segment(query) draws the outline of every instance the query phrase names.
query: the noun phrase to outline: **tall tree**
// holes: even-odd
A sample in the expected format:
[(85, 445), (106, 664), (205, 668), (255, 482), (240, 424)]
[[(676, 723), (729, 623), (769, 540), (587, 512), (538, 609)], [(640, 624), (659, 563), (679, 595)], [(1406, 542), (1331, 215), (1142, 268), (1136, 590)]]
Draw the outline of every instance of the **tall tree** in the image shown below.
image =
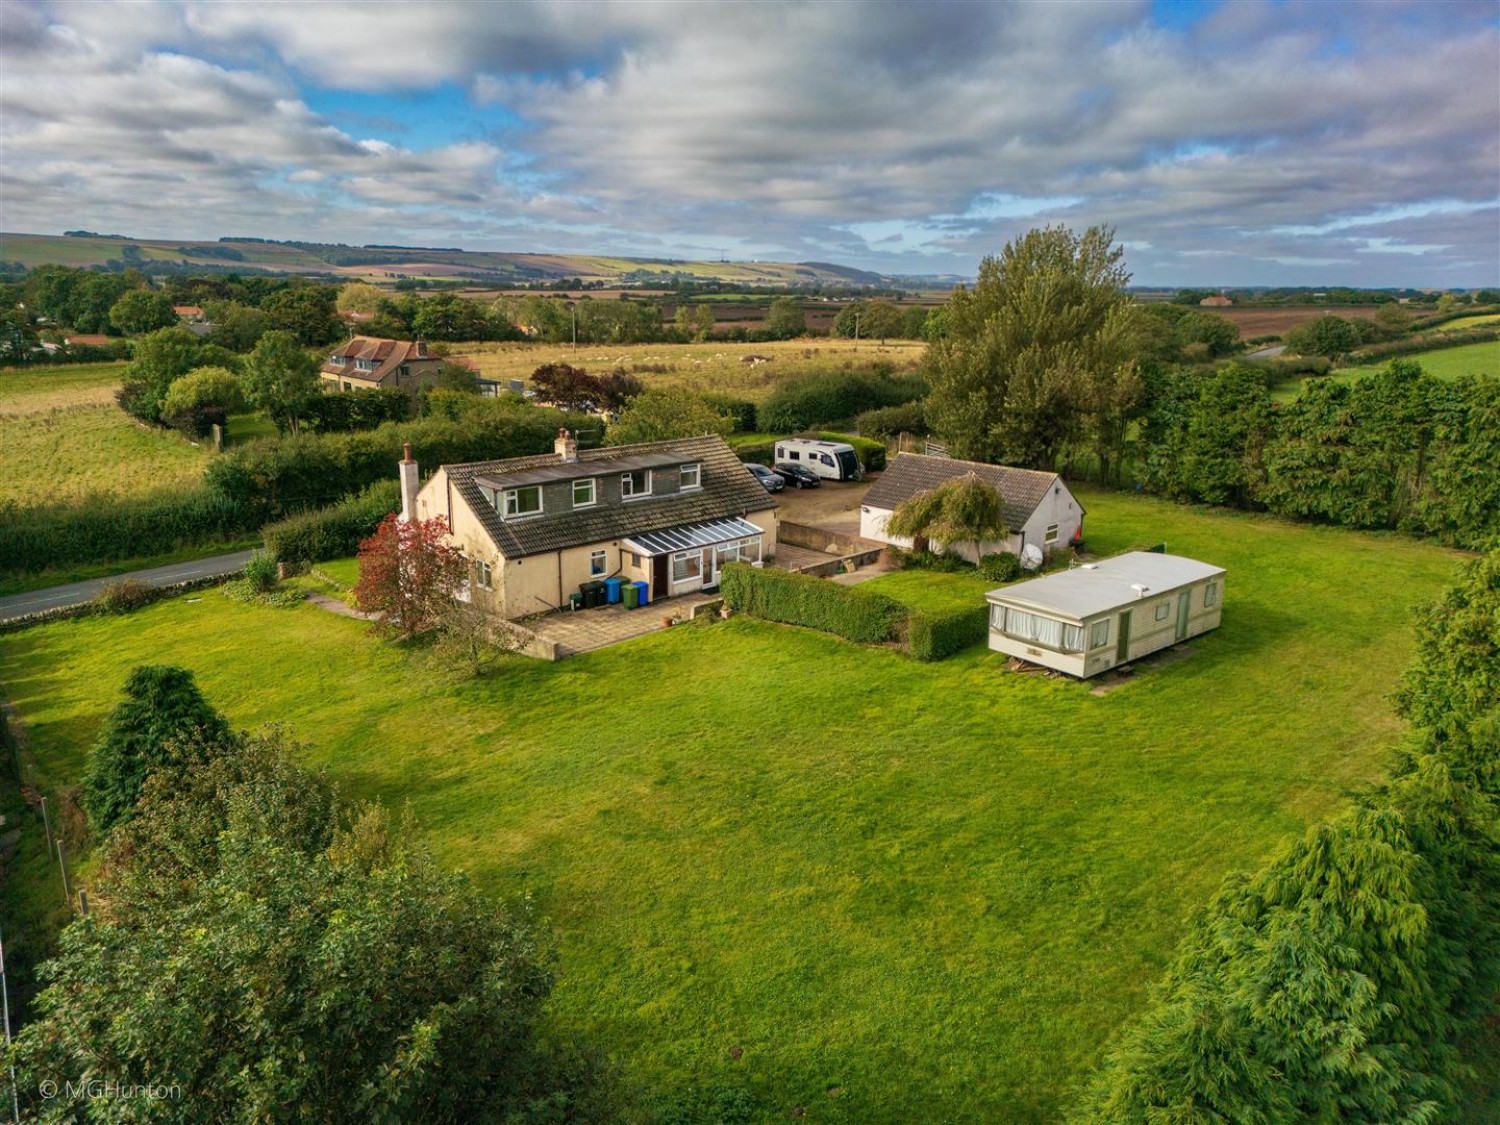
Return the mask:
[(648, 390), (631, 400), (615, 422), (606, 427), (605, 443), (609, 445), (621, 445), (703, 435), (711, 433), (726, 435), (733, 432), (735, 419), (717, 411), (697, 396), (682, 390)]
[(316, 284), (303, 284), (278, 291), (264, 300), (261, 307), (271, 328), (292, 333), (304, 346), (315, 347), (332, 343), (346, 337), (345, 329), (336, 307), (338, 290), (331, 286)]
[(790, 339), (802, 336), (806, 333), (806, 316), (800, 301), (796, 297), (785, 296), (772, 298), (768, 312), (767, 331), (779, 339)]
[(252, 405), (267, 412), (280, 431), (290, 430), (293, 435), (299, 434), (301, 420), (311, 402), (321, 393), (318, 362), (290, 332), (274, 330), (263, 334), (245, 362), (245, 381), (247, 396)]
[(144, 289), (135, 289), (126, 293), (118, 299), (110, 309), (109, 316), (110, 323), (118, 330), (128, 336), (133, 336), (172, 326), (178, 323), (178, 318), (171, 301), (165, 294)]
[(927, 401), (928, 422), (956, 456), (1051, 469), (1062, 446), (1083, 435), (1087, 414), (1103, 400), (1095, 385), (1119, 380), (1119, 370), (1133, 362), (1133, 311), (1124, 288), (1129, 279), (1111, 229), (1093, 227), (1080, 236), (1062, 227), (1034, 230), (1007, 245), (999, 257), (987, 257), (981, 264), (975, 288), (957, 290), (947, 305), (943, 334), (932, 342), (926, 367), (933, 392)]

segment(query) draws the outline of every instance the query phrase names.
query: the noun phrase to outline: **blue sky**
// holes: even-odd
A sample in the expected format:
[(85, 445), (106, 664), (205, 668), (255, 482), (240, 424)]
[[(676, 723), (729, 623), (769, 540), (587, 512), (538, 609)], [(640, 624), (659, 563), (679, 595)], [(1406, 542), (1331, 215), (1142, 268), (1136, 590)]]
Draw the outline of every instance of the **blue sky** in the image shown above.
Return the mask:
[(1163, 285), (1330, 284), (1453, 286), (1500, 285), (1500, 16), (1495, 4), (1138, 0), (1031, 3), (599, 3), (595, 2), (330, 3), (7, 3), (0, 7), (0, 229), (45, 232), (82, 227), (153, 237), (212, 238), (225, 234), (509, 250), (834, 261), (888, 272), (971, 274), (980, 259), (1035, 224), (1113, 225), (1138, 283)]

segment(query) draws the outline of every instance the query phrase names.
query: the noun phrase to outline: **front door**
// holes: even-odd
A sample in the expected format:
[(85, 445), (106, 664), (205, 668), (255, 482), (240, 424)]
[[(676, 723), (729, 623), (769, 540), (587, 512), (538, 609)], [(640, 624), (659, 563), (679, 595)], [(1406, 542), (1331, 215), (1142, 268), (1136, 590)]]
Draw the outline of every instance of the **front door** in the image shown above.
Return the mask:
[(1176, 641), (1182, 641), (1187, 636), (1191, 591), (1184, 591), (1179, 595), (1175, 637)]
[(654, 557), (652, 561), (652, 575), (650, 593), (650, 598), (652, 602), (668, 597), (671, 591), (669, 582), (670, 566), (670, 556), (663, 554)]
[(716, 549), (711, 547), (702, 550), (703, 589), (707, 590), (717, 586)]
[(1118, 624), (1118, 634), (1116, 659), (1119, 664), (1127, 661), (1130, 641), (1131, 614), (1130, 610), (1119, 615)]

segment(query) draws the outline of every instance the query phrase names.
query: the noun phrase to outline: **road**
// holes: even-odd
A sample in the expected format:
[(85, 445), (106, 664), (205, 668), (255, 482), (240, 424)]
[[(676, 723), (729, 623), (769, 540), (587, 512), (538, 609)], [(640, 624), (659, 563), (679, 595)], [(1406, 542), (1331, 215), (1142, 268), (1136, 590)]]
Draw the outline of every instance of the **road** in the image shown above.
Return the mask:
[(128, 578), (140, 580), (155, 586), (164, 586), (192, 579), (227, 574), (241, 569), (254, 552), (247, 550), (228, 554), (32, 591), (0, 598), (0, 622), (49, 609), (78, 605), (91, 599), (107, 584)]

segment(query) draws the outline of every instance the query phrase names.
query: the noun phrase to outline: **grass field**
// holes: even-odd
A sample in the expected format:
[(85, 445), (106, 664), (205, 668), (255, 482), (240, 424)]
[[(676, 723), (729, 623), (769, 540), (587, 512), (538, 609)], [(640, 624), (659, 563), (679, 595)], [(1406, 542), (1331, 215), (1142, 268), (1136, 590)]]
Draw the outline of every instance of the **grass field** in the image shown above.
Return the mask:
[(1449, 332), (1490, 325), (1500, 322), (1500, 313), (1491, 313), (1459, 318), (1439, 326), (1438, 332)]
[[(1488, 341), (1426, 352), (1402, 358), (1417, 362), (1426, 374), (1439, 379), (1454, 379), (1467, 375), (1500, 375), (1500, 341)], [(1391, 358), (1378, 363), (1338, 369), (1328, 376), (1318, 377), (1344, 382), (1352, 382), (1357, 379), (1378, 373), (1389, 366)], [(1272, 398), (1277, 401), (1288, 402), (1295, 398), (1306, 378), (1287, 383), (1273, 389)]]
[(115, 390), (119, 387), (126, 362), (115, 362), (44, 367), (0, 369), (0, 417), (42, 412), (58, 408), (113, 403)]
[[(883, 361), (893, 364), (898, 370), (914, 367), (925, 353), (926, 344), (918, 341), (861, 342), (857, 347), (850, 341), (821, 339), (742, 344), (719, 342), (679, 345), (658, 344), (606, 346), (543, 345), (528, 343), (454, 345), (453, 351), (475, 358), (483, 377), (495, 379), (526, 379), (541, 364), (566, 362), (600, 375), (620, 366), (628, 371), (658, 366), (669, 368), (666, 372), (638, 371), (648, 387), (674, 387), (731, 394), (759, 402), (769, 396), (778, 384), (795, 375), (852, 369)], [(770, 362), (747, 363), (748, 356), (770, 357)]]
[[(243, 727), (282, 721), (304, 741), (303, 758), (328, 766), (346, 794), (411, 806), (437, 855), (496, 894), (531, 893), (553, 926), (560, 951), (553, 1016), (610, 1053), (630, 1088), (661, 1093), (744, 1074), (763, 1122), (784, 1120), (800, 1104), (812, 1122), (1056, 1121), (1115, 1030), (1137, 1011), (1182, 934), (1184, 920), (1230, 870), (1258, 866), (1282, 839), (1345, 802), (1348, 790), (1381, 774), (1398, 727), (1386, 697), (1412, 650), (1409, 609), (1446, 585), (1460, 556), (1416, 542), (1089, 492), (1090, 544), (1103, 554), (1158, 541), (1228, 568), (1223, 629), (1193, 642), (1195, 655), (1102, 698), (1073, 683), (1009, 675), (982, 646), (935, 665), (748, 618), (672, 630), (551, 665), (514, 658), (493, 679), (456, 687), (431, 678), (416, 655), (374, 641), (361, 624), (309, 607), (278, 611), (238, 605), (211, 591), (116, 619), (77, 619), (0, 637), (0, 682), (27, 728), (46, 788), (76, 783), (88, 747), (132, 666), (166, 660), (193, 668), (208, 697)], [(910, 598), (960, 597), (973, 577), (899, 574), (879, 581)]]

